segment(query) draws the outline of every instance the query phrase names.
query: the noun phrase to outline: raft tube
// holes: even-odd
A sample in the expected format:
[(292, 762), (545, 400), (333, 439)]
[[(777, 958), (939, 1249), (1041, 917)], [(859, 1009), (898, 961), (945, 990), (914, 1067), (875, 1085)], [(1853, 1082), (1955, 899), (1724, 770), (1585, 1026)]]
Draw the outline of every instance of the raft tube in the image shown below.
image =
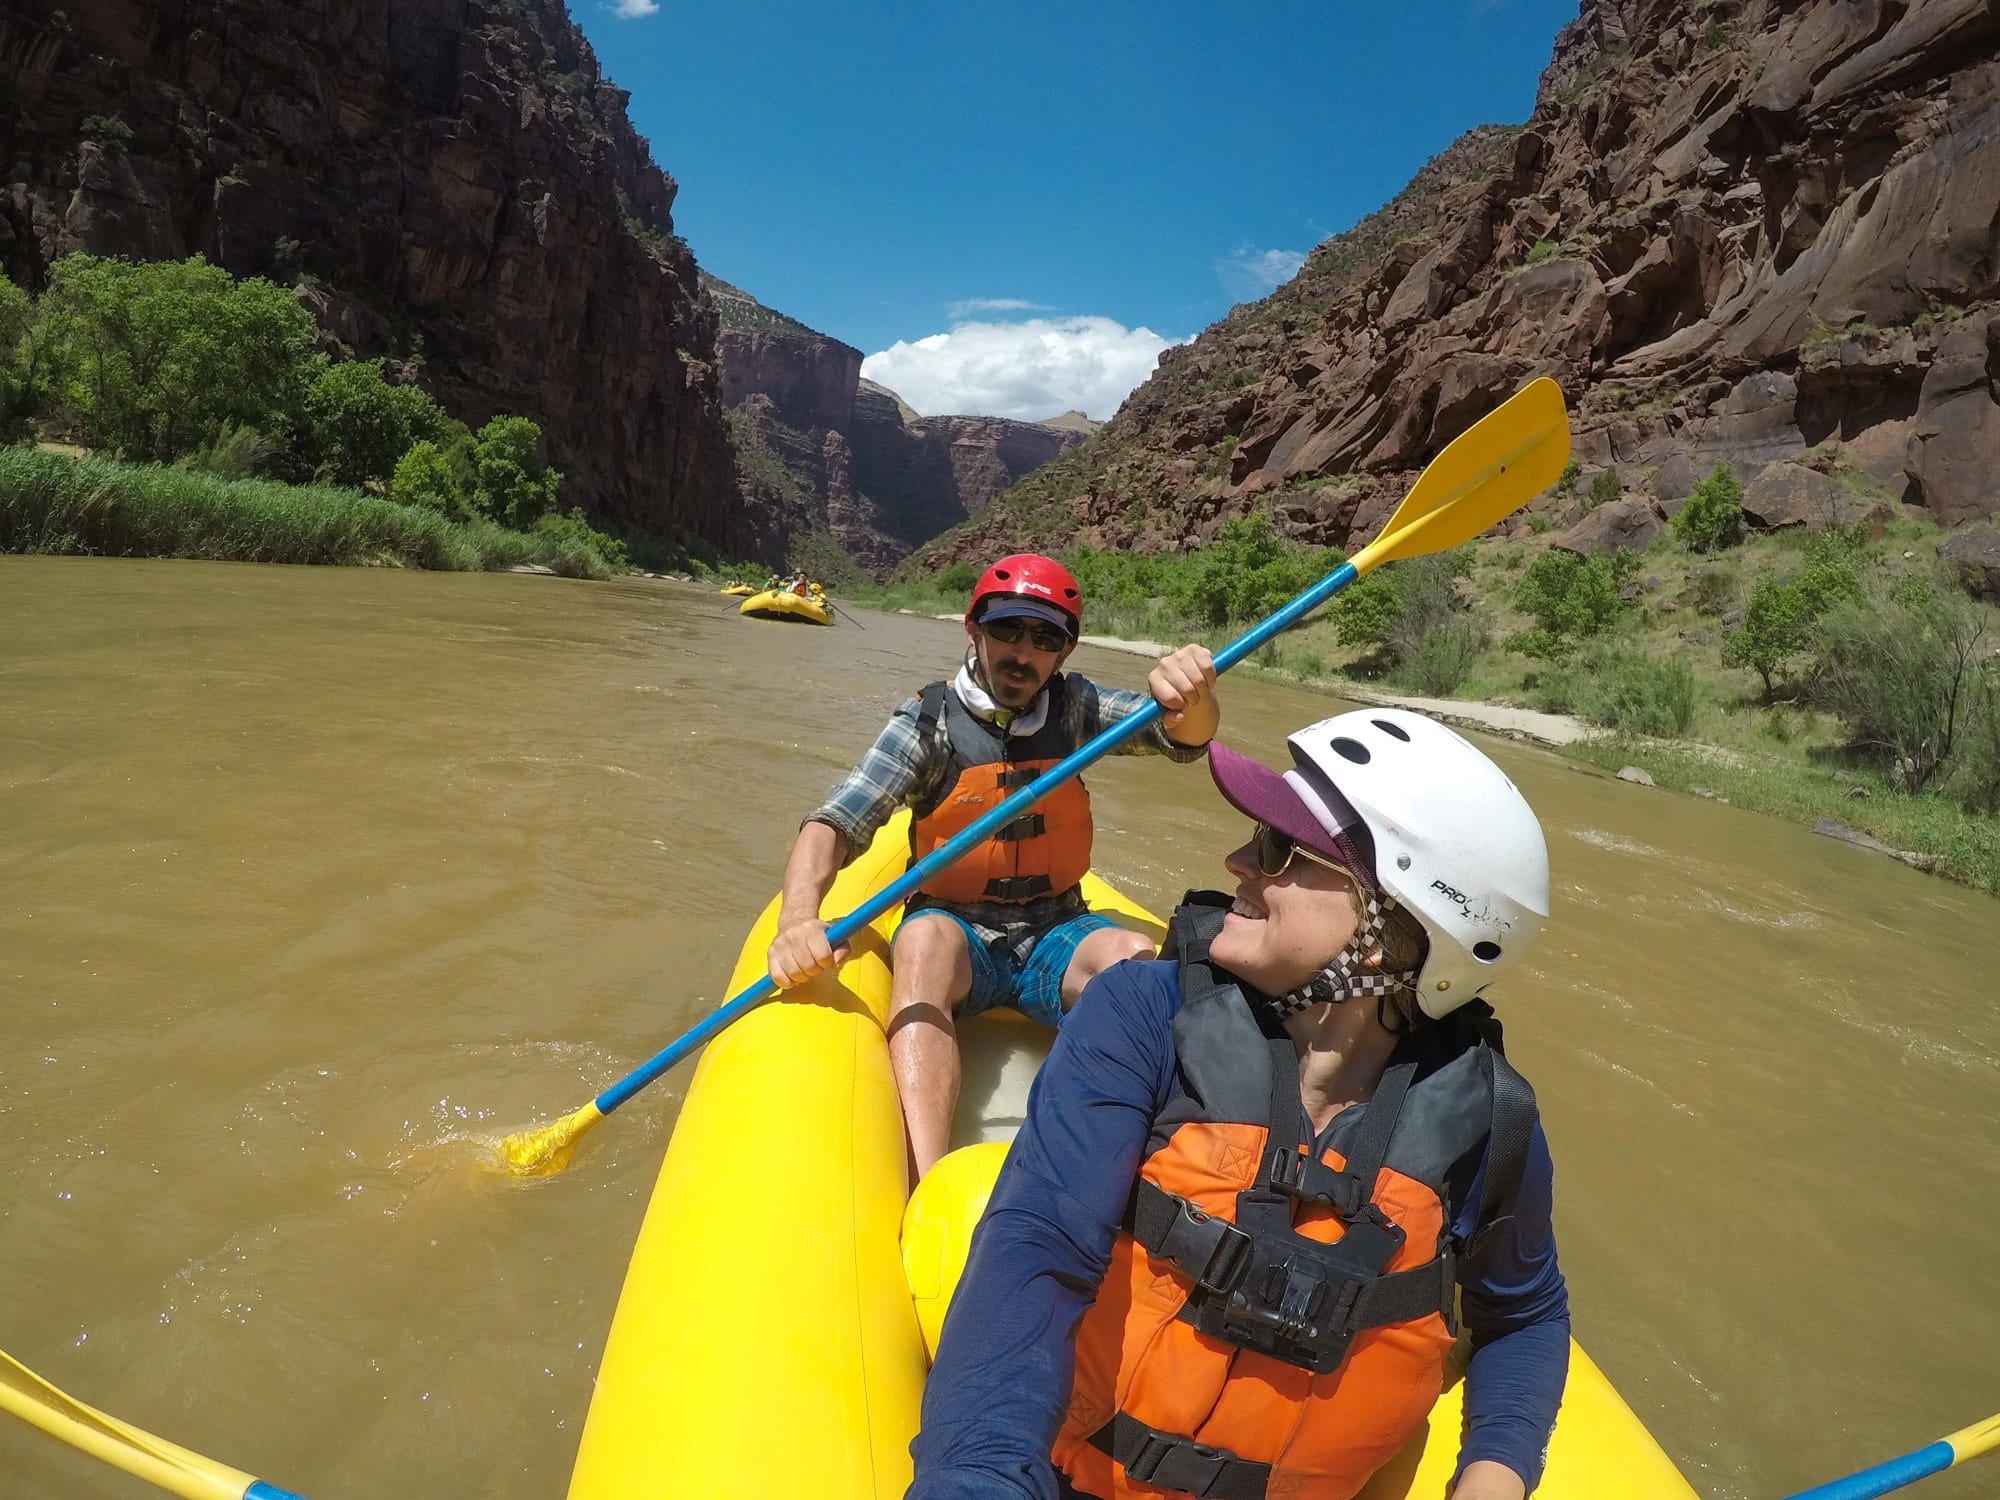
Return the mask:
[(754, 585), (744, 584), (732, 584), (722, 588), (719, 592), (724, 595), (744, 597), (753, 596), (760, 592)]
[[(760, 1500), (787, 1494), (839, 1500), (899, 1500), (908, 1484), (928, 1356), (918, 1306), (934, 1329), (1002, 1152), (954, 1152), (910, 1202), (906, 1244), (904, 1140), (883, 1030), (889, 993), (888, 944), (903, 909), (896, 907), (854, 938), (848, 962), (746, 1016), (708, 1045), (695, 1069), (625, 1277), (573, 1471), (568, 1500)], [(1569, 1378), (1539, 1500), (1696, 1500), (1693, 1491), (1595, 1365), (1572, 1343)], [(1054, 1034), (1009, 1012), (991, 1012), (959, 1027), (963, 1074), (953, 1145), (1010, 1140), (1024, 1116), (1027, 1088)], [(1441, 1496), (1456, 1460), (1461, 1410), (1455, 1378), (1410, 1446), (1370, 1481), (1362, 1500)], [(899, 814), (838, 878), (823, 907), (828, 916), (849, 912), (904, 871), (908, 857), (908, 814)], [(1093, 875), (1083, 885), (1089, 905), (1158, 942), (1163, 924)], [(774, 898), (748, 936), (724, 994), (739, 992), (761, 976), (778, 909)], [(958, 1158), (960, 1190), (930, 1193)]]
[(804, 597), (783, 589), (759, 592), (745, 599), (739, 607), (740, 614), (754, 618), (799, 621), (831, 626), (834, 622), (830, 608), (823, 600)]

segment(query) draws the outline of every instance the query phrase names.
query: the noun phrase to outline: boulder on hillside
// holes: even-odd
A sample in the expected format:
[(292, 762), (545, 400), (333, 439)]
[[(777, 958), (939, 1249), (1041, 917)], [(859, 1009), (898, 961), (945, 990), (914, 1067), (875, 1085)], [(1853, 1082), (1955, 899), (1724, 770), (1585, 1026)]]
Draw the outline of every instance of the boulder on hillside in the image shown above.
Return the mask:
[(1994, 401), (1993, 386), (2000, 360), (2000, 317), (1965, 320), (1940, 342), (1936, 357), (1923, 381), (1909, 449), (1908, 469), (1922, 500), (1942, 525), (1950, 526), (2000, 512), (2000, 476), (1996, 476), (1992, 457), (2000, 450), (2000, 407)]
[(1940, 544), (1938, 556), (1954, 569), (1969, 592), (2000, 605), (2000, 529), (1990, 521), (1962, 528)]
[(1767, 465), (1744, 488), (1742, 504), (1746, 519), (1759, 529), (1774, 530), (1792, 526), (1824, 526), (1833, 514), (1838, 487), (1833, 478), (1800, 464), (1787, 462)]
[(1554, 541), (1551, 545), (1584, 557), (1610, 554), (1619, 550), (1643, 551), (1667, 524), (1657, 503), (1647, 495), (1628, 495), (1598, 506)]

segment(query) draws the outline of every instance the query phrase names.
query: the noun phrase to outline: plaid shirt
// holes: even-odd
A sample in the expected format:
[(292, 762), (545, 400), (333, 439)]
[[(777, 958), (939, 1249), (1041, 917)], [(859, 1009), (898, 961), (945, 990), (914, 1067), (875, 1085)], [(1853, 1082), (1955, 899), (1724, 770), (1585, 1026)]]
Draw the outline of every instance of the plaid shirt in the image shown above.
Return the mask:
[[(861, 761), (806, 820), (826, 823), (844, 838), (848, 863), (870, 844), (876, 832), (900, 807), (928, 805), (937, 798), (950, 765), (949, 738), (941, 717), (927, 738), (919, 732), (920, 701), (914, 696), (902, 703)], [(1149, 694), (1100, 686), (1079, 675), (1065, 674), (1068, 743), (1077, 748), (1151, 702)], [(996, 933), (1025, 926), (1044, 926), (1085, 909), (1075, 888), (1021, 903), (982, 902), (970, 904), (918, 901), (947, 906), (977, 926)], [(1159, 721), (1111, 750), (1111, 754), (1163, 754), (1181, 764), (1202, 758), (1207, 746), (1186, 746), (1169, 739)]]

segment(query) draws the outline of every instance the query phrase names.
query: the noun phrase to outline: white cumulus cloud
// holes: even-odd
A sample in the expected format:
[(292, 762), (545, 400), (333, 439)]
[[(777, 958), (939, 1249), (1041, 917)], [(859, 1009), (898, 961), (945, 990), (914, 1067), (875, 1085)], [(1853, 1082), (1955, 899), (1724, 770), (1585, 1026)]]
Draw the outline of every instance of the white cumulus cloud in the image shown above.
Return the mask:
[(1296, 275), (1306, 259), (1306, 253), (1280, 249), (1257, 249), (1244, 244), (1214, 263), (1216, 274), (1226, 293), (1238, 302), (1260, 300)]
[(615, 16), (621, 19), (635, 19), (654, 15), (661, 9), (658, 0), (616, 0), (612, 8)]
[(1097, 420), (1109, 419), (1126, 396), (1154, 370), (1160, 352), (1174, 343), (1143, 327), (1129, 329), (1109, 318), (1096, 315), (1008, 322), (961, 321), (947, 331), (910, 342), (901, 341), (863, 359), (862, 375), (894, 390), (923, 415), (992, 415), (1033, 421), (1076, 409)]

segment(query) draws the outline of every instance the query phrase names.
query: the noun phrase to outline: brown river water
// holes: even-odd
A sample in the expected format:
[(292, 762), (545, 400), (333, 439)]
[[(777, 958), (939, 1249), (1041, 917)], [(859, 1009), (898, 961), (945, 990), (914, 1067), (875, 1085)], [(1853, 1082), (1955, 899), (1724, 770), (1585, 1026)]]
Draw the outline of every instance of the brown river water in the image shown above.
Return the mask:
[[(716, 1004), (744, 931), (772, 892), (794, 828), (907, 692), (956, 664), (956, 626), (882, 614), (829, 630), (744, 621), (716, 593), (687, 584), (0, 556), (0, 1346), (83, 1400), (316, 1500), (425, 1494), (553, 1500), (562, 1494), (624, 1266), (687, 1074), (679, 1069), (599, 1127), (567, 1174), (525, 1185), (485, 1173), (473, 1143), (579, 1105)], [(1548, 829), (1558, 905), (1530, 972), (1497, 994), (1515, 1060), (1537, 1085), (1558, 1165), (1558, 1225), (1579, 1335), (1704, 1497), (1758, 1500), (1881, 1461), (2000, 1408), (2000, 902), (1767, 818), (1621, 783), (1536, 750), (1493, 743)], [(1239, 827), (1199, 769), (1122, 759), (1094, 770), (1100, 871), (1161, 912), (1189, 884), (1214, 884)], [(0, 1500), (94, 1500), (155, 1492), (0, 1418)], [(1233, 678), (1224, 684), (1225, 739), (1281, 762), (1283, 734), (1338, 707), (1296, 688)], [(1916, 1486), (1930, 1500), (2000, 1493), (1998, 1455)], [(1085, 648), (1072, 665), (1106, 682), (1139, 686), (1144, 660)], [(745, 1186), (743, 1234), (782, 1192), (782, 1162)]]

